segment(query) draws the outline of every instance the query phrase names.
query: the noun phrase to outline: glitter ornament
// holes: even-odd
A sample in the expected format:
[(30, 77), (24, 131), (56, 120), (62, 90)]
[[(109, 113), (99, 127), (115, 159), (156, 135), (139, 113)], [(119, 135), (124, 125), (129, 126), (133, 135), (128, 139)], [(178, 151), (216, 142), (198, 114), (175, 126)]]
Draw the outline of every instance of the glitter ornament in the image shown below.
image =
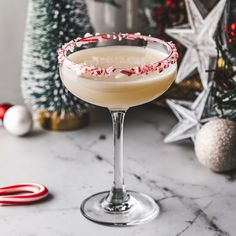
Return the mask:
[(196, 136), (195, 145), (195, 152), (198, 159), (200, 163), (213, 171), (220, 172), (228, 171), (236, 168), (236, 123), (225, 119), (215, 119), (210, 121), (203, 126), (198, 132)]
[(10, 108), (9, 108), (4, 117), (3, 124), (6, 130), (10, 133), (16, 136), (21, 136), (25, 135), (31, 131), (33, 122), (31, 113), (30, 113), (26, 107), (19, 105), (17, 105)]

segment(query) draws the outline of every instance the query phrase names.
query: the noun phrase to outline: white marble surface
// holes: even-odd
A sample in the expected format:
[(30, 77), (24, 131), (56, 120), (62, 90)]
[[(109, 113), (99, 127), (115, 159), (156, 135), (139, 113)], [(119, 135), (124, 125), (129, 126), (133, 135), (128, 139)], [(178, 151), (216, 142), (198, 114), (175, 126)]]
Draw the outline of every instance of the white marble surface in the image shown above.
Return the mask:
[[(5, 185), (22, 182), (36, 182), (44, 184), (49, 188), (51, 196), (46, 200), (30, 206), (0, 207), (0, 236), (111, 236), (200, 236), (236, 236), (235, 222), (236, 216), (236, 172), (223, 175), (213, 173), (201, 166), (196, 160), (191, 143), (166, 145), (162, 143), (163, 137), (175, 122), (173, 117), (169, 112), (150, 106), (131, 109), (127, 114), (125, 126), (125, 179), (128, 189), (145, 192), (157, 200), (161, 206), (161, 214), (152, 222), (144, 225), (124, 228), (109, 227), (98, 225), (87, 220), (81, 215), (79, 207), (82, 200), (91, 194), (109, 189), (112, 183), (112, 133), (111, 122), (108, 111), (100, 110), (93, 111), (91, 125), (78, 131), (60, 133), (43, 131), (36, 129), (31, 136), (23, 138), (13, 137), (0, 127), (0, 185)], [(105, 139), (100, 138), (103, 134)]]

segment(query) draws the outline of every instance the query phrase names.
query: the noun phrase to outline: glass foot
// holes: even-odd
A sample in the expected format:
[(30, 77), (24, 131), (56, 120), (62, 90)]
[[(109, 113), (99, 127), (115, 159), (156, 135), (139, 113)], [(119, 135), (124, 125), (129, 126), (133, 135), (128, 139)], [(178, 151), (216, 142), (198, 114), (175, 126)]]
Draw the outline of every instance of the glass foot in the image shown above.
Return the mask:
[(84, 200), (81, 205), (81, 211), (84, 216), (88, 219), (94, 222), (101, 224), (113, 226), (129, 226), (141, 224), (146, 223), (150, 221), (156, 217), (159, 213), (160, 209), (158, 205), (152, 198), (145, 194), (132, 191), (127, 191), (128, 195), (128, 199), (123, 203), (114, 205), (106, 200), (109, 193), (109, 191), (98, 193), (93, 195)]

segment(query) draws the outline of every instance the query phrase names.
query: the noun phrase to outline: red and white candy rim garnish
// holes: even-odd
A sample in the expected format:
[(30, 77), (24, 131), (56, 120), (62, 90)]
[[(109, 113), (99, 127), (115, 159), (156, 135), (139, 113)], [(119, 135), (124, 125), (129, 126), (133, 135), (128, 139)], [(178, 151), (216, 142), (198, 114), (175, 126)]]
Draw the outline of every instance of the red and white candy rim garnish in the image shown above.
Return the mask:
[[(160, 73), (166, 69), (172, 64), (176, 63), (178, 59), (178, 53), (175, 44), (171, 42), (166, 42), (162, 40), (149, 36), (145, 36), (138, 33), (133, 34), (127, 33), (121, 33), (101, 34), (97, 33), (94, 35), (88, 33), (82, 38), (79, 37), (65, 44), (64, 44), (62, 48), (58, 49), (58, 60), (60, 64), (62, 64), (70, 69), (74, 69), (78, 74), (87, 74), (99, 77), (109, 77), (112, 73), (116, 73), (116, 74), (120, 73), (124, 75), (133, 76), (131, 75), (147, 74), (151, 72), (155, 72)], [(145, 41), (164, 44), (167, 48), (170, 54), (164, 59), (153, 63), (136, 66), (131, 68), (123, 69), (112, 67), (104, 68), (93, 66), (89, 66), (85, 64), (78, 64), (71, 61), (67, 58), (67, 52), (69, 51), (73, 52), (76, 47), (81, 47), (86, 44), (91, 43), (96, 43), (100, 41), (107, 41), (112, 39), (120, 41), (124, 39), (131, 40), (141, 39)]]
[(44, 186), (39, 184), (29, 183), (22, 183), (24, 184), (20, 184), (3, 187), (0, 188), (0, 204), (1, 206), (8, 205), (21, 205), (30, 204), (36, 201), (38, 201), (44, 198), (48, 195), (48, 189)]

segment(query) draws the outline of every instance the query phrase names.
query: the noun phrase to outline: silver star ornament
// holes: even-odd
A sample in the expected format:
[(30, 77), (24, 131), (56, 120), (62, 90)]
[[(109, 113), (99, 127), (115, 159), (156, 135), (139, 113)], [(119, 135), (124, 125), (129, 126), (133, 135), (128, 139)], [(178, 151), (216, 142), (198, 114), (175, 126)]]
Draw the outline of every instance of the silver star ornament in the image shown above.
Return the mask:
[(216, 44), (214, 40), (214, 35), (216, 30), (224, 8), (226, 0), (220, 0), (216, 5), (204, 19), (198, 9), (194, 1), (192, 0), (185, 0), (189, 25), (183, 25), (170, 29), (166, 29), (166, 33), (170, 36), (175, 39), (187, 48), (186, 52), (179, 67), (177, 76), (176, 83), (178, 83), (185, 79), (194, 69), (198, 70), (203, 87), (207, 89), (208, 79), (208, 73), (205, 71), (208, 70), (210, 65), (210, 61), (212, 57), (216, 57)]
[(215, 114), (210, 111), (211, 105), (210, 104), (206, 107), (208, 101), (212, 83), (209, 83), (208, 88), (201, 92), (194, 102), (190, 102), (178, 100), (173, 100), (167, 99), (167, 103), (179, 121), (172, 129), (169, 134), (165, 137), (164, 142), (169, 143), (179, 141), (184, 139), (191, 138), (194, 143), (195, 137), (198, 130), (200, 129), (201, 125), (214, 118)]

